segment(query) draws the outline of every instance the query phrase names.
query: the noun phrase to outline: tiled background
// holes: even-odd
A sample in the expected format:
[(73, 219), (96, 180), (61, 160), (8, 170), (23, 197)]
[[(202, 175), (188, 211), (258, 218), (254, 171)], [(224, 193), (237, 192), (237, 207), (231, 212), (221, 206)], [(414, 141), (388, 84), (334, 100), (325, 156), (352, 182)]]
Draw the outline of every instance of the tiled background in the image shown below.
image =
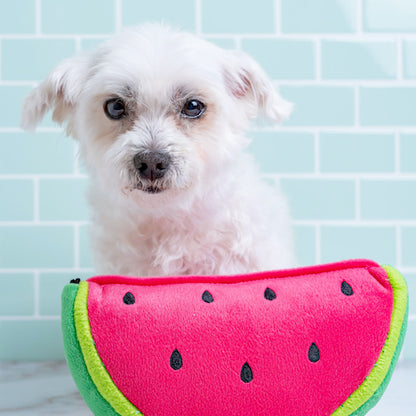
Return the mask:
[(21, 98), (59, 61), (79, 51), (91, 48), (122, 27), (150, 20), (163, 20), (205, 37), (226, 48), (240, 48), (254, 55), (280, 87), (282, 95), (297, 104), (291, 120), (276, 128), (253, 127), (251, 151), (256, 155), (266, 178), (280, 181), (290, 200), (299, 259), (304, 265), (356, 257), (366, 257), (398, 267), (408, 279), (411, 301), (409, 329), (404, 351), (404, 358), (416, 358), (416, 171), (416, 3), (412, 0), (261, 0), (246, 2), (239, 0), (167, 0), (163, 1), (125, 0), (0, 0), (0, 318), (0, 359), (50, 359), (63, 357), (59, 325), (60, 293), (63, 285), (75, 276), (86, 277), (93, 272), (87, 238), (88, 216), (84, 195), (86, 179), (76, 159), (76, 146), (48, 117), (34, 137), (19, 130)]

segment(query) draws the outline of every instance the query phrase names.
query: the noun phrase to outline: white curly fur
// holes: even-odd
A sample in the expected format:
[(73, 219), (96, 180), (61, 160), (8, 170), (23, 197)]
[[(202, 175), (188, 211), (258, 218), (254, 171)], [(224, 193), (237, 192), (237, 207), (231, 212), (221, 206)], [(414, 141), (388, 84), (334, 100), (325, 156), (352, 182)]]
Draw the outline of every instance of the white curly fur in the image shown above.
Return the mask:
[[(244, 135), (250, 120), (261, 113), (267, 118), (278, 121), (288, 117), (292, 106), (280, 97), (265, 74), (255, 61), (243, 53), (223, 50), (197, 37), (156, 24), (149, 24), (122, 32), (93, 52), (63, 61), (26, 99), (23, 107), (22, 127), (33, 130), (48, 110), (52, 110), (54, 119), (66, 125), (67, 132), (79, 141), (81, 157), (90, 175), (88, 199), (92, 209), (91, 238), (97, 273), (136, 275), (231, 274), (294, 266), (295, 262), (288, 211), (284, 197), (279, 190), (263, 183), (252, 156), (244, 150), (250, 141)], [(138, 152), (151, 150), (170, 154), (171, 163), (165, 176), (152, 182), (141, 178), (134, 167), (133, 158)], [(111, 120), (104, 113), (106, 100), (120, 96), (126, 104), (127, 115), (120, 120)], [(206, 106), (205, 114), (196, 119), (184, 118), (181, 112), (184, 102), (191, 98), (201, 100)], [(145, 191), (150, 185), (161, 192), (155, 193)]]

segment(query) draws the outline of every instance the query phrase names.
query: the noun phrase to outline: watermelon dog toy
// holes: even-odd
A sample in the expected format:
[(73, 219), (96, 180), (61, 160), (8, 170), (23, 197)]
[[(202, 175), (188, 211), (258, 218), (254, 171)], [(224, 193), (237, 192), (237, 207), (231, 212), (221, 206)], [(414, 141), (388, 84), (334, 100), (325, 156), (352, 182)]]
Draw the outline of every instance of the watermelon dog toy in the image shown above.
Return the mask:
[(375, 405), (386, 388), (398, 358), (405, 334), (408, 309), (407, 285), (398, 270), (366, 260), (351, 260), (344, 262), (311, 267), (233, 276), (201, 276), (137, 278), (117, 276), (100, 276), (68, 284), (63, 290), (62, 327), (66, 358), (73, 377), (85, 401), (96, 416), (283, 416), (364, 415)]

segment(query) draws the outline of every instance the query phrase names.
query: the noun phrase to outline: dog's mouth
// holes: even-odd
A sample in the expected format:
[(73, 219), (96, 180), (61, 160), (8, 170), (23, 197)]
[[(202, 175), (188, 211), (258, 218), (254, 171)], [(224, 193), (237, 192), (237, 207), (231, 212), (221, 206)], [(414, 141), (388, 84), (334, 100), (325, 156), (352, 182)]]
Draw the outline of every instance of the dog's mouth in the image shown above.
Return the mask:
[(158, 187), (156, 186), (153, 185), (140, 189), (147, 193), (152, 194), (156, 194), (161, 193), (164, 189), (160, 188), (162, 187)]
[(164, 184), (154, 182), (142, 183), (144, 182), (139, 182), (130, 187), (130, 191), (136, 190), (150, 195), (159, 194), (167, 190), (168, 188), (169, 187), (162, 185)]

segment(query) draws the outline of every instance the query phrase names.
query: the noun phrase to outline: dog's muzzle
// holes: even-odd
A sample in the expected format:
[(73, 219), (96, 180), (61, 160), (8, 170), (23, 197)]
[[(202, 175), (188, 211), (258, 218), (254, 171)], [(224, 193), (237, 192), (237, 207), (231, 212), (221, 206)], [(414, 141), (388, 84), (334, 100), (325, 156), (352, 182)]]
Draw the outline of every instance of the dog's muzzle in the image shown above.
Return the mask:
[(168, 170), (171, 162), (171, 158), (168, 153), (156, 152), (140, 152), (135, 155), (133, 161), (136, 169), (140, 177), (144, 179), (152, 181), (162, 178)]

